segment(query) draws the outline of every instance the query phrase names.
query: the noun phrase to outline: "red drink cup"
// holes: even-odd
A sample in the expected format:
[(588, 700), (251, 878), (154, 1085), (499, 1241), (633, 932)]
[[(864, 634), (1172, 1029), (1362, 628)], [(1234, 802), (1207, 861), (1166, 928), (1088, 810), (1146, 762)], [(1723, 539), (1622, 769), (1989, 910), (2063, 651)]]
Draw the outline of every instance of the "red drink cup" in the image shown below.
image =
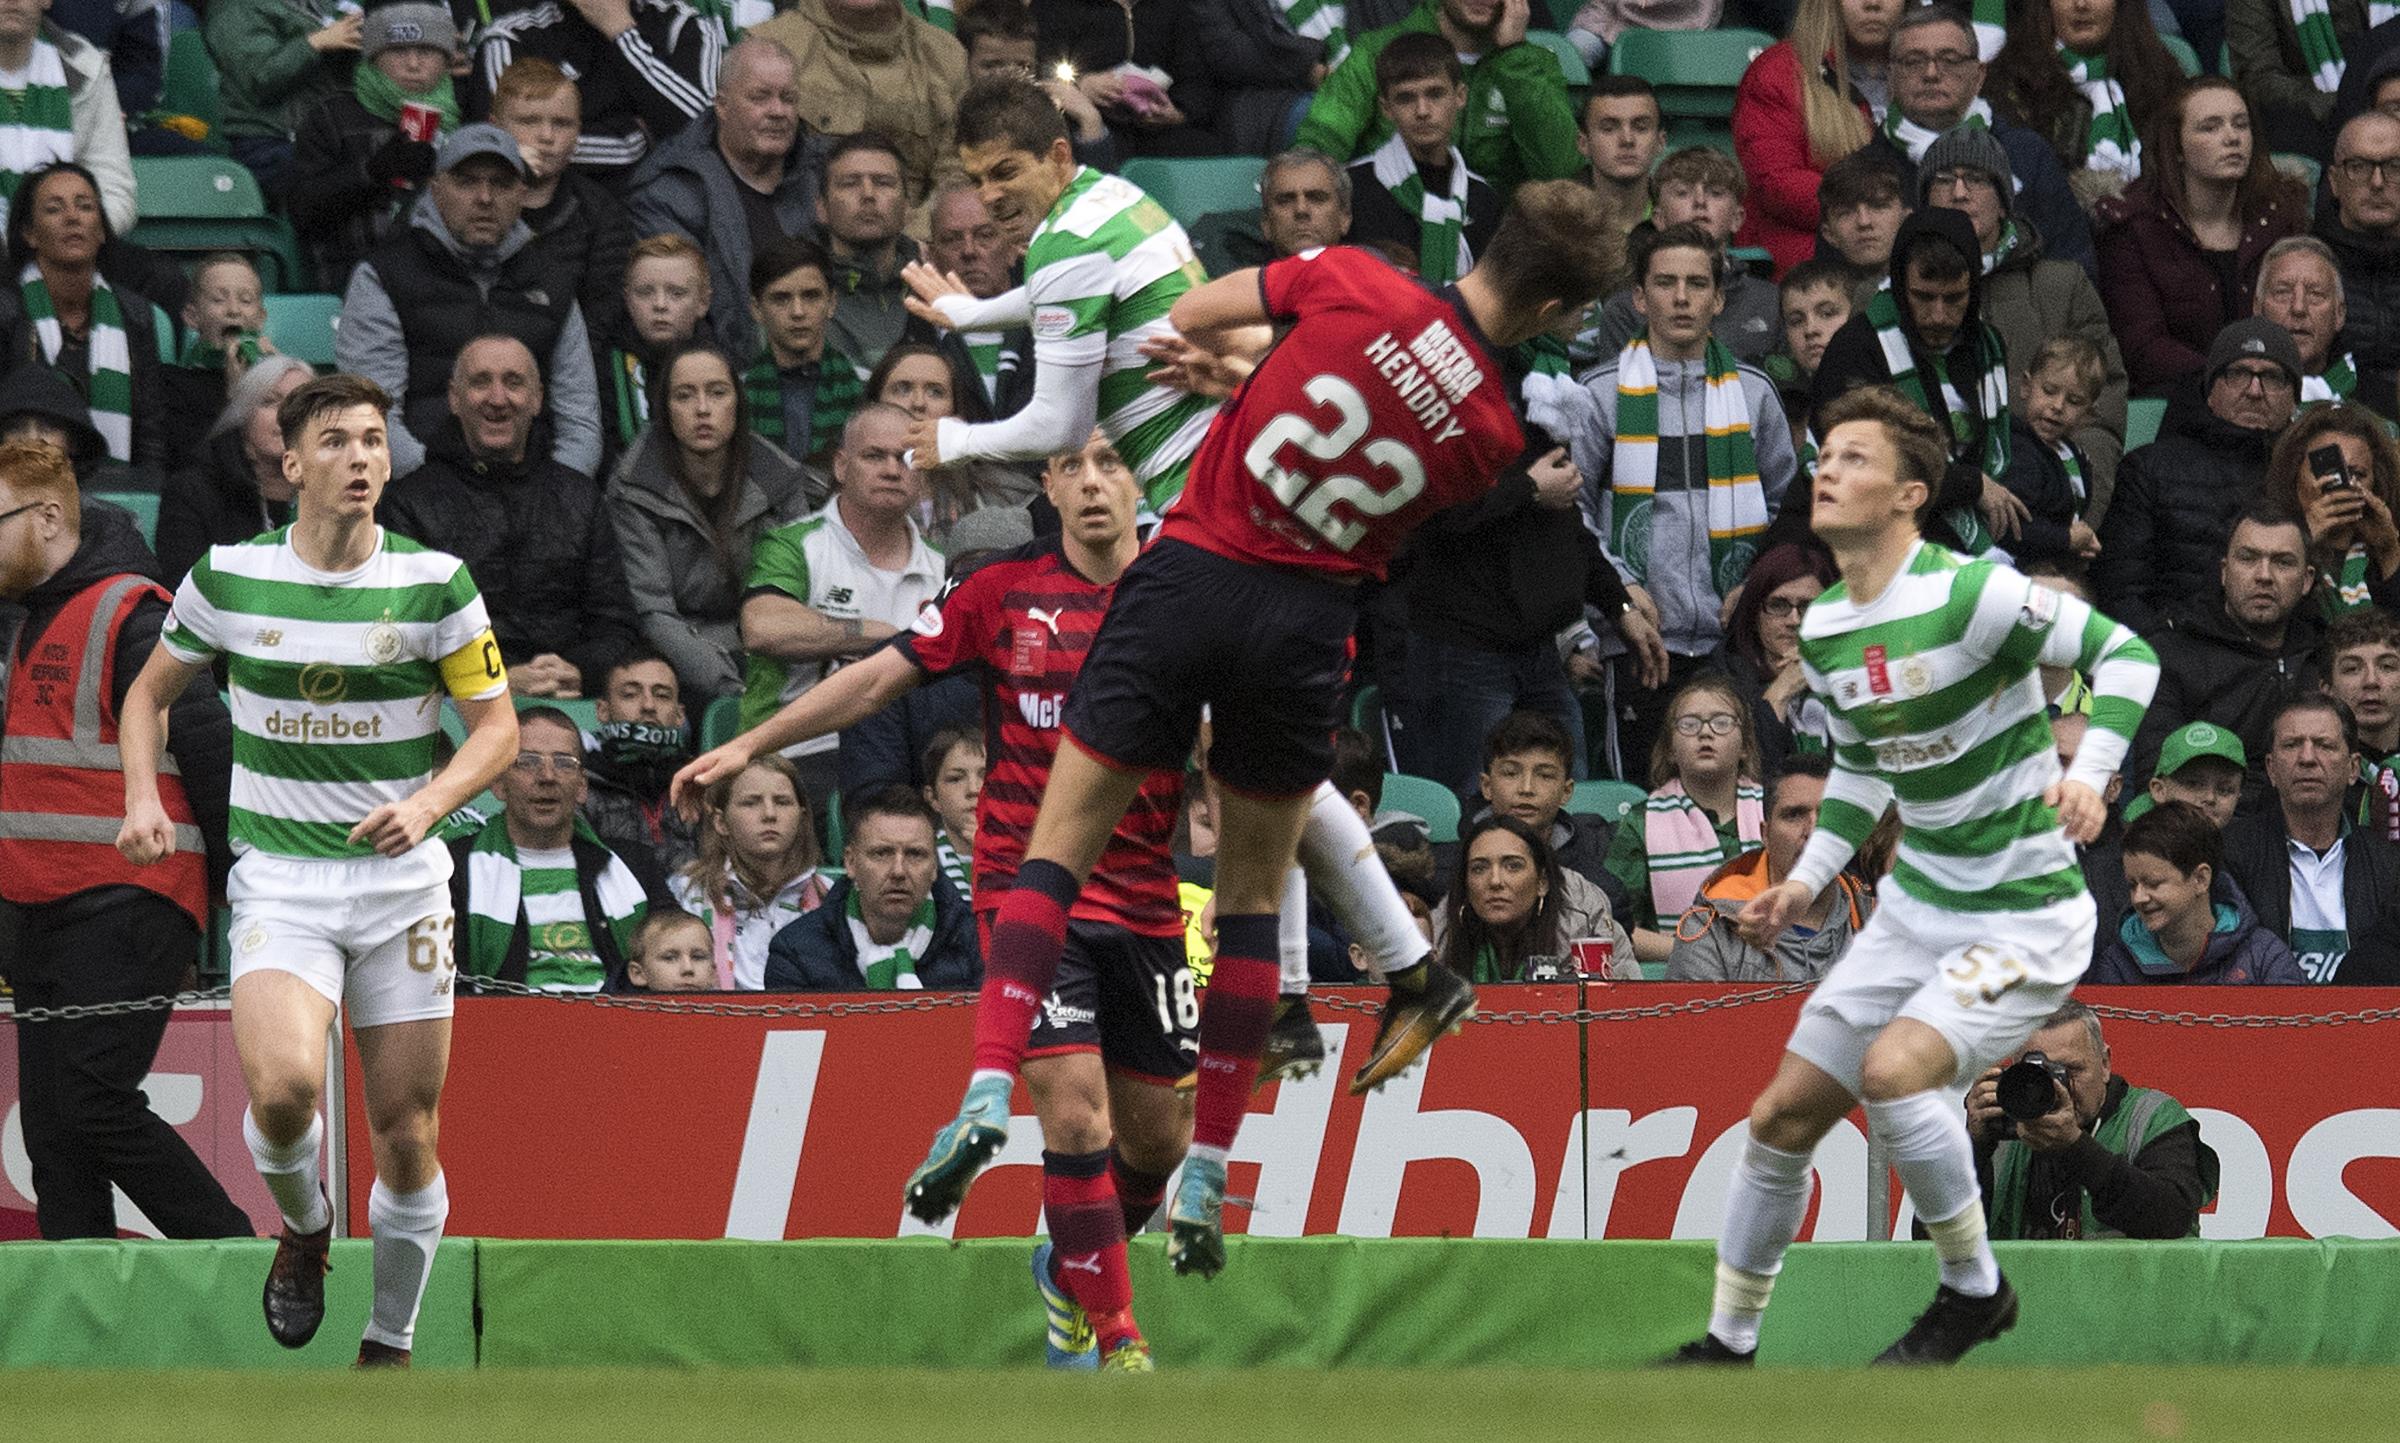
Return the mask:
[(407, 102), (400, 107), (398, 122), (401, 132), (412, 141), (433, 142), (439, 134), (440, 113), (435, 107), (421, 103)]
[(1577, 938), (1572, 944), (1572, 955), (1579, 973), (1586, 978), (1607, 979), (1613, 956), (1613, 941), (1606, 937)]

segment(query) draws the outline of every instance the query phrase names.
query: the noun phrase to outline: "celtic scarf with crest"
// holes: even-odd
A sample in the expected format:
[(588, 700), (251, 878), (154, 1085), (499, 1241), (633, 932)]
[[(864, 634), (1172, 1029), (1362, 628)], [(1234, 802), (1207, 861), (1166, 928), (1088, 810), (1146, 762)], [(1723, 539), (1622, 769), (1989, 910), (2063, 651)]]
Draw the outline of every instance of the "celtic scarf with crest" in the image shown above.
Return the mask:
[[(1734, 356), (1712, 335), (1704, 351), (1705, 382), (1702, 411), (1707, 490), (1705, 504), (1712, 584), (1720, 597), (1741, 584), (1769, 521), (1750, 429), (1750, 408)], [(1636, 581), (1646, 581), (1649, 535), (1657, 481), (1660, 426), (1657, 365), (1644, 331), (1628, 344), (1618, 359), (1616, 433), (1606, 506), (1610, 550), (1634, 568)]]
[(633, 933), (647, 909), (644, 890), (622, 860), (608, 852), (595, 831), (579, 815), (574, 824), (576, 838), (608, 858), (594, 879), (593, 893), (602, 917), (587, 916), (581, 880), (575, 867), (528, 867), (521, 862), (503, 817), (493, 819), (476, 835), (468, 857), (468, 905), (460, 971), (473, 977), (501, 976), (519, 926), (527, 929), (526, 985), (558, 992), (597, 992), (602, 984), (604, 967), (592, 933), (595, 924), (608, 927), (620, 956), (629, 950)]

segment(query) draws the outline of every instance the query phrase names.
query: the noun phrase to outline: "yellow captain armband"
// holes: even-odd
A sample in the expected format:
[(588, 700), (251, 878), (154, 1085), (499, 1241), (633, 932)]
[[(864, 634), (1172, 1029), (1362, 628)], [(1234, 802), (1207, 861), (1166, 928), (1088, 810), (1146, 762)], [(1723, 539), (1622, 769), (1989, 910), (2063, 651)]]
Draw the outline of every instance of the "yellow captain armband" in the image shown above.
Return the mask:
[(487, 628), (471, 641), (441, 660), (440, 671), (447, 690), (453, 699), (461, 701), (487, 700), (505, 693), (508, 680), (494, 634)]

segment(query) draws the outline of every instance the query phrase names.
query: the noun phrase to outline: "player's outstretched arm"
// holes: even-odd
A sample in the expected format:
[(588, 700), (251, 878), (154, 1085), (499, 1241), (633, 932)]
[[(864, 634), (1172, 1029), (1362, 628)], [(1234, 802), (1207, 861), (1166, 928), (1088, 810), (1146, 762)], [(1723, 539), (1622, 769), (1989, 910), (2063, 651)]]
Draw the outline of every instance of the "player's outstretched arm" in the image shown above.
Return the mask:
[(1223, 355), (1245, 329), (1271, 325), (1273, 319), (1266, 307), (1259, 268), (1248, 268), (1227, 274), (1186, 292), (1173, 303), (1168, 319), (1188, 342)]
[[(517, 716), (503, 676), (498, 690), (480, 699), (452, 695), (469, 733), (447, 765), (407, 799), (379, 806), (350, 831), (349, 841), (368, 844), (383, 855), (397, 857), (413, 850), (440, 819), (464, 806), (493, 783), (515, 761), (519, 747)], [(496, 648), (489, 666), (497, 673)]]
[(1003, 330), (1030, 324), (1032, 307), (1023, 285), (988, 299), (977, 299), (961, 278), (920, 260), (905, 265), (900, 276), (911, 292), (902, 298), (909, 313), (940, 329), (973, 330), (984, 329)]
[(670, 784), (669, 801), (688, 817), (696, 816), (699, 793), (720, 778), (735, 774), (759, 756), (847, 728), (871, 716), (921, 684), (925, 675), (896, 647), (885, 647), (823, 679), (752, 730), (737, 736), (680, 768)]
[(125, 816), (116, 845), (123, 856), (136, 865), (150, 865), (174, 851), (174, 828), (160, 801), (157, 784), (158, 764), (168, 738), (168, 710), (203, 668), (177, 659), (164, 646), (154, 647), (128, 691), (119, 719), (119, 752), (125, 790)]

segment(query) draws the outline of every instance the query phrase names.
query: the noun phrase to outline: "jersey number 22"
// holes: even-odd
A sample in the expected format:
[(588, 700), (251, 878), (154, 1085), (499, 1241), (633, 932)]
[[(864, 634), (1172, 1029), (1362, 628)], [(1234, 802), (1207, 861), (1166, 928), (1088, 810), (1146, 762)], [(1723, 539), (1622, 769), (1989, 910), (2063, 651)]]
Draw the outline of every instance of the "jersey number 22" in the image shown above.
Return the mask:
[[(1323, 372), (1307, 381), (1302, 389), (1309, 399), (1338, 413), (1333, 430), (1319, 430), (1310, 417), (1291, 411), (1274, 416), (1260, 430), (1244, 454), (1245, 467), (1302, 522), (1340, 552), (1347, 553), (1367, 535), (1366, 522), (1334, 515), (1335, 505), (1345, 502), (1356, 516), (1381, 517), (1403, 508), (1426, 488), (1423, 463), (1411, 447), (1383, 436), (1358, 445), (1370, 425), (1369, 407), (1356, 385), (1337, 375)], [(1380, 492), (1358, 475), (1336, 474), (1320, 480), (1284, 468), (1275, 458), (1287, 441), (1318, 461), (1341, 462), (1356, 449), (1366, 463), (1389, 470), (1396, 483)]]

